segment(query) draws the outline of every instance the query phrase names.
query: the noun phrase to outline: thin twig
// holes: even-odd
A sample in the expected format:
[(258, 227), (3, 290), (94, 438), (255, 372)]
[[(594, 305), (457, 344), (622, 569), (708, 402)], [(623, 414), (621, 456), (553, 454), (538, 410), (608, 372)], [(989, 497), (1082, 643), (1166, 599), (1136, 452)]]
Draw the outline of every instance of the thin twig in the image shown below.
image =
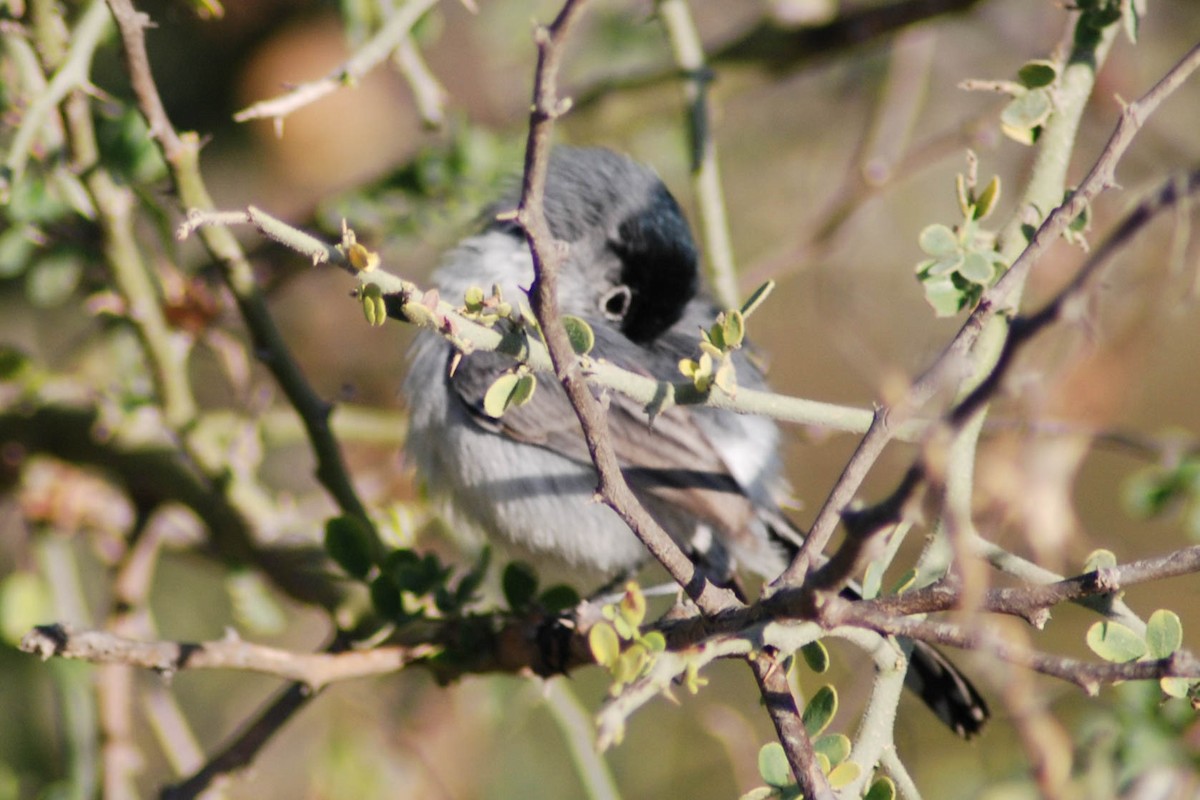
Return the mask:
[(331, 683), (400, 671), (415, 661), (429, 656), (435, 650), (431, 644), (412, 647), (394, 646), (329, 653), (299, 653), (247, 642), (232, 634), (221, 640), (200, 643), (154, 642), (139, 641), (101, 631), (74, 631), (60, 624), (36, 627), (23, 637), (20, 646), (23, 651), (47, 658), (54, 656), (91, 662), (133, 665), (168, 675), (187, 669), (235, 669), (272, 675), (300, 683), (312, 690), (318, 690)]
[(538, 28), (535, 37), (539, 53), (526, 153), (522, 192), (516, 218), (526, 232), (534, 264), (535, 280), (530, 292), (532, 307), (539, 321), (555, 373), (560, 380), (580, 422), (599, 480), (598, 495), (613, 509), (702, 610), (710, 614), (738, 604), (732, 592), (714, 585), (642, 506), (625, 481), (613, 446), (607, 435), (605, 413), (588, 386), (560, 318), (557, 302), (557, 272), (564, 259), (564, 246), (552, 237), (542, 203), (550, 152), (550, 133), (556, 119), (568, 110), (570, 103), (559, 98), (557, 86), (558, 70), (565, 51), (564, 43), (571, 24), (584, 4), (583, 0), (568, 0), (551, 26)]
[(811, 739), (805, 727), (787, 676), (787, 669), (775, 652), (762, 651), (748, 661), (769, 714), (775, 726), (778, 737), (804, 797), (822, 800), (833, 800), (834, 794), (816, 756)]
[[(1148, 116), (1200, 66), (1200, 45), (1178, 62), (1143, 98), (1128, 107), (1089, 174), (1067, 201), (1049, 213), (1028, 245), (997, 284), (986, 292), (977, 309), (973, 312), (949, 346), (913, 385), (904, 400), (880, 408), (873, 423), (823, 505), (802, 550), (778, 583), (799, 583), (816, 554), (825, 547), (833, 533), (842, 512), (853, 498), (865, 476), (892, 437), (893, 418), (902, 422), (914, 409), (922, 407), (952, 376), (964, 374), (964, 366), (971, 363), (970, 350), (984, 328), (1017, 297), (1029, 271), (1052, 241), (1057, 240), (1072, 220), (1100, 193), (1114, 184), (1115, 167)], [(1060, 119), (1073, 131), (1075, 123), (1061, 106), (1050, 125)], [(1078, 113), (1083, 109), (1080, 101), (1071, 106)], [(1098, 64), (1095, 55), (1084, 63)]]
[(712, 76), (706, 64), (703, 48), (687, 0), (659, 0), (657, 12), (670, 41), (676, 63), (685, 76), (684, 90), (691, 147), (690, 168), (698, 204), (701, 231), (713, 292), (721, 306), (730, 309), (737, 308), (741, 301), (726, 209), (721, 184), (716, 145), (708, 99), (708, 89)]
[(352, 57), (321, 79), (300, 84), (291, 90), (274, 98), (258, 102), (235, 114), (234, 119), (239, 122), (262, 118), (273, 119), (279, 123), (286, 116), (337, 90), (356, 83), (369, 72), (388, 58), (409, 35), (413, 27), (426, 12), (436, 4), (439, 0), (409, 0), (404, 6), (395, 11), (379, 31), (360, 47)]
[[(201, 230), (201, 238), (209, 253), (222, 268), (222, 276), (234, 295), (240, 311), (253, 340), (253, 350), (271, 373), (304, 422), (317, 463), (316, 476), (344, 513), (360, 518), (380, 549), (374, 525), (351, 482), (338, 442), (328, 427), (332, 406), (314, 391), (291, 354), (267, 307), (266, 301), (256, 284), (251, 267), (241, 247), (228, 229), (220, 226), (209, 226)], [(184, 208), (209, 211), (213, 205), (199, 169), (199, 139), (193, 134), (178, 135), (167, 115), (150, 69), (145, 43), (145, 29), (150, 23), (147, 16), (136, 11), (131, 0), (108, 0), (121, 36), (131, 81), (139, 107), (171, 168), (180, 202)]]

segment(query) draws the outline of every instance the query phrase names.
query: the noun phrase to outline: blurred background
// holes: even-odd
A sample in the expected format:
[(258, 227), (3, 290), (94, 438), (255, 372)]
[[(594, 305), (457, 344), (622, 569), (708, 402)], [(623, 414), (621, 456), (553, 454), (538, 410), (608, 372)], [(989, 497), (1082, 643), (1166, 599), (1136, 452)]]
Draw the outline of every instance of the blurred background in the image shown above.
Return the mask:
[[(973, 149), (982, 181), (1001, 177), (996, 229), (1013, 214), (1035, 151), (1000, 133), (1001, 94), (960, 90), (964, 79), (1012, 80), (1026, 60), (1050, 57), (1068, 29), (1068, 12), (1057, 3), (946, 2), (961, 10), (877, 35), (866, 25), (849, 42), (822, 37), (823, 25), (892, 4), (873, 0), (694, 1), (690, 5), (711, 63), (710, 110), (742, 294), (771, 277), (779, 287), (749, 328), (779, 392), (866, 408), (931, 362), (962, 321), (935, 318), (914, 275), (921, 229), (959, 219), (954, 183)], [(421, 284), (446, 248), (471, 229), (479, 209), (520, 170), (535, 54), (530, 23), (557, 14), (556, 2), (442, 2), (419, 24), (414, 41), (445, 93), (440, 126), (428, 125), (405, 78), (386, 67), (275, 124), (232, 121), (236, 111), (336, 68), (363, 37), (354, 3), (245, 0), (208, 19), (186, 2), (141, 2), (156, 25), (147, 32), (153, 71), (174, 124), (203, 136), (202, 169), (218, 209), (255, 207), (333, 237), (344, 217), (391, 270)], [(1057, 327), (1029, 348), (996, 410), (978, 464), (977, 524), (986, 537), (1065, 574), (1077, 573), (1088, 553), (1103, 546), (1122, 561), (1168, 551), (1200, 536), (1200, 514), (1139, 518), (1127, 498), (1148, 470), (1194, 444), (1200, 425), (1200, 313), (1196, 305), (1196, 252), (1179, 220), (1160, 220), (1130, 246), (1097, 283), (1082, 322)], [(333, 686), (302, 712), (224, 792), (228, 797), (583, 797), (564, 732), (564, 704), (535, 679), (481, 676), (440, 688), (422, 671)], [(0, 656), (0, 797), (71, 797), (90, 768), (85, 742), (95, 745), (90, 666), (30, 658), (12, 646), (36, 609), (84, 627), (99, 625), (110, 607), (109, 569), (135, 510), (98, 472), (7, 448), (1, 455), (0, 566), (5, 641)], [(235, 310), (197, 244), (168, 238), (180, 218), (141, 121), (129, 108), (130, 86), (111, 36), (94, 69), (99, 138), (128, 161), (128, 177), (147, 210), (140, 227), (182, 315), (196, 316), (190, 369), (202, 408), (250, 414), (264, 427), (226, 445), (252, 448), (267, 540), (318, 539), (333, 506), (314, 483), (311, 455), (269, 376), (255, 365)], [(318, 394), (354, 410), (341, 436), (354, 478), (371, 510), (390, 514), (395, 535), (465, 564), (420, 508), (417, 486), (402, 457), (404, 353), (413, 333), (403, 325), (365, 326), (348, 277), (240, 232), (285, 338)], [(562, 84), (578, 105), (557, 127), (562, 142), (612, 147), (653, 165), (695, 220), (683, 88), (652, 2), (595, 0), (576, 33)], [(0, 231), (0, 345), (106, 397), (147, 390), (136, 344), (102, 313), (110, 299), (93, 229), (68, 219), (39, 227), (45, 236), (32, 251)], [(625, 797), (730, 798), (758, 784), (756, 751), (775, 736), (742, 664), (717, 664), (704, 691), (675, 705), (661, 699), (632, 719), (625, 742), (605, 756)], [(247, 639), (305, 650), (321, 647), (330, 634), (328, 618), (204, 554), (195, 522), (182, 513), (155, 521), (167, 532), (148, 604), (158, 636), (171, 640), (210, 639), (234, 627)], [(1004, 711), (981, 739), (963, 744), (907, 697), (896, 726), (900, 753), (928, 798), (1027, 797), (1027, 763)], [(243, 673), (184, 672), (170, 678), (137, 674), (141, 789), (149, 795), (176, 773), (155, 742), (172, 697), (203, 753), (212, 753), (280, 683)], [(1082, 178), (1112, 131), (1122, 104), (1141, 95), (1200, 38), (1200, 16), (1193, 0), (1162, 0), (1145, 14), (1137, 46), (1119, 36), (1082, 123), (1070, 175)], [(1105, 687), (1098, 702), (1059, 682), (1036, 680), (1064, 728), (1102, 754), (1120, 748), (1166, 764), (1196, 764), (1200, 728), (1144, 721), (1156, 687)], [(1168, 174), (1200, 164), (1200, 83), (1193, 78), (1153, 116), (1117, 169), (1122, 191), (1106, 194), (1092, 211), (1092, 243)], [(855, 445), (853, 436), (788, 427), (787, 469), (807, 525)], [(1133, 589), (1125, 599), (1143, 616), (1164, 605), (1183, 616), (1185, 644), (1196, 645), (1200, 584), (1193, 576)], [(833, 727), (851, 735), (872, 679), (857, 651), (832, 646), (843, 707)], [(1024, 305), (1032, 309), (1068, 280), (1084, 255), (1063, 242), (1038, 266)], [(1083, 656), (1088, 613), (1065, 607), (1033, 642), (1051, 651)], [(894, 444), (863, 487), (866, 502), (890, 492), (914, 453)], [(606, 693), (607, 677), (592, 668), (555, 681), (593, 711)], [(1007, 498), (1046, 490), (1046, 504), (1068, 502), (1048, 534)], [(818, 32), (779, 48), (759, 30)], [(21, 113), (5, 94), (5, 145)], [(800, 687), (809, 694), (828, 679), (801, 671)]]

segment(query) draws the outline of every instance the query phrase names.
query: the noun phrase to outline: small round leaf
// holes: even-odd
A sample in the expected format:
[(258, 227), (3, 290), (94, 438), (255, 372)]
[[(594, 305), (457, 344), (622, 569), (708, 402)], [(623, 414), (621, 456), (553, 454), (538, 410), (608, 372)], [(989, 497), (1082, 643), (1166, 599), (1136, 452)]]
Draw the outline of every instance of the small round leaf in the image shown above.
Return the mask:
[(561, 320), (566, 331), (572, 347), (576, 354), (582, 356), (588, 354), (595, 345), (595, 335), (589, 324), (581, 318), (573, 315), (562, 315)]
[(1087, 633), (1086, 640), (1090, 649), (1105, 660), (1116, 663), (1122, 663), (1136, 660), (1146, 654), (1146, 643), (1133, 631), (1127, 627), (1115, 622), (1103, 621), (1093, 624)]
[(883, 776), (874, 781), (864, 796), (863, 800), (895, 800), (897, 794), (894, 782), (888, 776)]
[(600, 622), (593, 626), (588, 633), (588, 642), (591, 653), (597, 663), (608, 668), (612, 669), (620, 656), (620, 642), (615, 630), (608, 623)]
[(329, 555), (345, 572), (353, 577), (361, 579), (365, 577), (372, 565), (370, 533), (362, 521), (354, 517), (344, 515), (329, 519), (326, 523), (324, 541), (325, 548)]
[(918, 238), (918, 243), (923, 252), (933, 257), (943, 257), (955, 253), (959, 248), (959, 243), (956, 235), (948, 226), (941, 224), (931, 224), (921, 231)]
[(502, 577), (502, 591), (510, 609), (517, 610), (527, 607), (535, 595), (538, 584), (538, 578), (533, 568), (524, 562), (514, 561), (505, 566)]
[(862, 769), (856, 762), (846, 762), (837, 765), (828, 775), (828, 780), (831, 788), (838, 790), (848, 785), (856, 780), (861, 775)]
[(821, 641), (815, 641), (805, 645), (801, 649), (801, 653), (805, 662), (812, 671), (820, 675), (829, 669), (830, 663), (830, 655)]
[(499, 419), (512, 404), (514, 393), (521, 378), (514, 372), (505, 372), (494, 381), (485, 394), (483, 401), (483, 407), (486, 414), (493, 418)]
[(1022, 85), (1029, 89), (1035, 89), (1051, 85), (1057, 77), (1057, 69), (1054, 63), (1046, 60), (1034, 60), (1023, 65), (1018, 72), (1018, 78)]
[(761, 748), (758, 755), (758, 767), (760, 775), (768, 785), (777, 788), (786, 788), (794, 783), (784, 749), (779, 742), (770, 742)]
[(1169, 657), (1181, 647), (1183, 634), (1180, 618), (1172, 611), (1164, 609), (1158, 609), (1152, 614), (1148, 621), (1146, 633), (1146, 642), (1150, 657), (1154, 659), (1161, 659)]
[(835, 765), (840, 764), (847, 759), (851, 751), (852, 744), (849, 738), (843, 734), (827, 734), (816, 738), (813, 742), (814, 752), (823, 753), (829, 759), (830, 763)]
[(838, 702), (836, 689), (830, 685), (825, 685), (818, 690), (807, 704), (802, 715), (804, 725), (810, 736), (817, 736), (828, 726), (837, 712)]

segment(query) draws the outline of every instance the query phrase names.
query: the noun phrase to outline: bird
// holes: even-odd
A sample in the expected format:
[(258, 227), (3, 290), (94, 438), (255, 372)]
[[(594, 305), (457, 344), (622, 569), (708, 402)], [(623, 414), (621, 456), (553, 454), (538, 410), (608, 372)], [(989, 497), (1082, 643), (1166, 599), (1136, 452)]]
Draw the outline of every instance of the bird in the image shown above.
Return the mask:
[[(560, 383), (545, 375), (528, 401), (493, 417), (483, 404), (488, 388), (515, 365), (510, 356), (481, 350), (464, 354), (438, 333), (422, 330), (412, 346), (403, 387), (410, 415), (405, 457), (413, 463), (431, 499), (443, 506), (451, 525), (484, 535), (507, 557), (528, 562), (545, 574), (578, 586), (596, 587), (637, 571), (649, 558), (647, 550), (611, 508), (595, 501), (596, 475), (577, 419)], [(550, 152), (543, 206), (551, 235), (568, 246), (559, 275), (559, 311), (585, 320), (596, 338), (590, 356), (659, 380), (679, 380), (680, 360), (697, 356), (701, 328), (710, 327), (720, 311), (702, 285), (698, 250), (681, 207), (654, 170), (610, 149), (558, 146)], [(652, 417), (641, 404), (616, 392), (606, 396), (608, 431), (627, 482), (644, 506), (687, 553), (720, 579), (745, 570), (770, 581), (784, 570), (803, 536), (781, 510), (791, 500), (780, 457), (781, 433), (774, 420), (708, 407), (674, 405)], [(523, 228), (504, 211), (516, 207), (517, 196), (511, 192), (483, 211), (480, 229), (447, 252), (431, 277), (441, 296), (452, 302), (474, 287), (493, 288), (514, 301), (524, 296), (534, 280), (533, 262)], [(927, 643), (914, 642), (906, 682), (944, 723), (966, 739), (978, 732), (989, 717), (986, 701), (948, 658)], [(738, 386), (767, 389), (764, 373), (745, 347), (731, 351)]]

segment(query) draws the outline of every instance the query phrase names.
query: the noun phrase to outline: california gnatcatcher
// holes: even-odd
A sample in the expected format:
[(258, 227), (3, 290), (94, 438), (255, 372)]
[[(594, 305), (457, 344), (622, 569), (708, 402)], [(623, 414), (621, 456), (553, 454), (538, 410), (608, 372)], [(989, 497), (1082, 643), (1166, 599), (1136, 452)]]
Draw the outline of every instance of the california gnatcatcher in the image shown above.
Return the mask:
[[(455, 362), (453, 345), (433, 332), (423, 331), (415, 342), (404, 387), (409, 402), (410, 430), (406, 449), (433, 499), (445, 501), (449, 521), (480, 531), (504, 551), (587, 590), (636, 569), (649, 558), (646, 549), (610, 508), (594, 501), (596, 475), (573, 410), (554, 375), (543, 375), (530, 401), (494, 418), (483, 409), (485, 392), (514, 363), (510, 357), (490, 352), (471, 352)], [(700, 328), (710, 326), (719, 311), (701, 287), (696, 247), (680, 207), (653, 171), (609, 150), (559, 147), (553, 152), (545, 185), (544, 206), (551, 233), (569, 248), (559, 276), (560, 311), (586, 320), (596, 336), (591, 356), (657, 379), (678, 381), (680, 359), (697, 357)], [(675, 406), (651, 419), (642, 405), (618, 393), (608, 395), (608, 431), (630, 487), (666, 531), (690, 554), (719, 576), (744, 568), (770, 580), (783, 571), (799, 537), (779, 509), (789, 494), (778, 455), (780, 432), (772, 420), (710, 408)], [(492, 206), (481, 232), (466, 239), (446, 255), (432, 279), (445, 300), (456, 303), (470, 287), (497, 288), (514, 304), (524, 299), (535, 275), (523, 229), (495, 215), (516, 205), (514, 196)], [(915, 643), (907, 681), (944, 722), (965, 737), (977, 732), (989, 715), (985, 702), (951, 663), (931, 646)], [(738, 385), (762, 389), (765, 380), (754, 362), (737, 349), (733, 354)]]

